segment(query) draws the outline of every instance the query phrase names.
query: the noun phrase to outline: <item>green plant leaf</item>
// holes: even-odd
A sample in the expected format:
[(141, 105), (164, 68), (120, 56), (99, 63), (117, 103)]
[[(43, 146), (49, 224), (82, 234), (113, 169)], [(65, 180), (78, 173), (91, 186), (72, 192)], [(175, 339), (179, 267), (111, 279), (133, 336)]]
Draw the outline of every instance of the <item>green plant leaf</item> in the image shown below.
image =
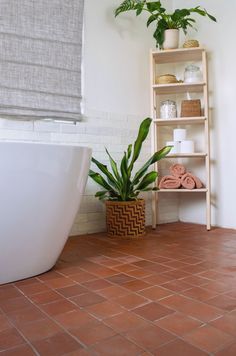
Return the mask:
[(154, 21), (157, 19), (157, 15), (153, 15), (155, 14), (151, 15), (148, 19), (147, 23), (147, 27)]
[(120, 13), (132, 10), (136, 10), (137, 1), (133, 0), (124, 0), (121, 4), (115, 11), (115, 17), (117, 17)]
[(133, 155), (130, 165), (128, 169), (129, 171), (129, 175), (131, 174), (133, 167), (133, 166), (135, 162), (138, 158), (142, 147), (142, 145), (147, 136), (148, 135), (150, 126), (152, 121), (150, 118), (145, 118), (147, 119), (143, 120), (140, 126), (137, 138), (134, 144)]
[(121, 180), (120, 174), (119, 174), (116, 162), (114, 160), (107, 149), (106, 147), (105, 149), (107, 154), (109, 158), (110, 164), (113, 172), (118, 182), (117, 183), (119, 182), (119, 186), (120, 186)]
[(216, 18), (207, 12), (206, 9), (204, 9), (207, 15), (212, 21), (217, 22)]
[(95, 197), (99, 198), (99, 200), (102, 200), (106, 198), (109, 194), (109, 192), (107, 191), (98, 191), (95, 195)]
[(152, 2), (148, 2), (146, 5), (149, 12), (159, 11), (157, 12), (159, 12), (161, 8), (161, 2), (159, 1), (154, 1)]
[(106, 175), (106, 176), (114, 187), (117, 189), (119, 189), (119, 183), (113, 175), (108, 171), (107, 166), (103, 164), (98, 161), (93, 157), (92, 158), (92, 162), (100, 169), (102, 173)]
[(140, 183), (137, 187), (136, 190), (141, 191), (145, 189), (151, 184), (155, 182), (158, 176), (158, 173), (154, 171), (151, 172), (146, 174)]
[(138, 184), (140, 180), (147, 171), (150, 166), (163, 158), (170, 152), (173, 146), (166, 146), (160, 150), (159, 151), (154, 153), (152, 157), (143, 165), (141, 169), (136, 173), (132, 182), (132, 185), (134, 185)]
[(132, 150), (132, 146), (134, 145), (130, 144), (128, 147), (127, 152), (127, 159), (129, 160), (131, 156)]
[(124, 155), (122, 159), (120, 167), (122, 179), (123, 181), (121, 192), (122, 192), (121, 197), (122, 195), (122, 200), (127, 200), (127, 199), (129, 192), (129, 188), (130, 184), (128, 168), (128, 161), (126, 152), (124, 152)]
[(142, 13), (144, 5), (144, 2), (140, 2), (140, 3), (136, 5), (136, 16), (138, 16)]
[(104, 188), (108, 191), (114, 191), (115, 194), (114, 188), (108, 184), (105, 180), (100, 174), (95, 172), (91, 170), (89, 172), (89, 177), (91, 178), (98, 184)]

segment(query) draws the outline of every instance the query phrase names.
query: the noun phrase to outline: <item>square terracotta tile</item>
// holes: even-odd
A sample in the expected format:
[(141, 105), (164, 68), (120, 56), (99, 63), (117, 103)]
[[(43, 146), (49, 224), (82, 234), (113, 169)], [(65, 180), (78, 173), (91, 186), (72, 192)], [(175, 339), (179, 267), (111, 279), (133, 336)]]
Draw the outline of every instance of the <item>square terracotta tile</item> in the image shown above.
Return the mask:
[(151, 286), (150, 285), (150, 284), (141, 280), (137, 279), (136, 280), (130, 281), (122, 284), (122, 287), (127, 289), (131, 291), (138, 291), (143, 290)]
[(97, 276), (94, 275), (90, 273), (83, 271), (85, 272), (81, 272), (77, 274), (70, 276), (71, 280), (79, 283), (82, 283), (96, 279), (97, 279)]
[(85, 345), (90, 346), (100, 341), (105, 340), (115, 335), (117, 333), (109, 327), (105, 325), (100, 323), (100, 324), (96, 323), (95, 325), (92, 324), (88, 327), (83, 327), (71, 330), (71, 334), (73, 335)]
[(16, 298), (22, 296), (22, 295), (18, 289), (15, 286), (11, 285), (7, 285), (3, 286), (0, 286), (0, 301), (3, 300), (8, 300), (12, 298)]
[(114, 302), (129, 310), (133, 309), (145, 304), (149, 303), (149, 300), (145, 298), (144, 297), (134, 293), (132, 293), (118, 298), (114, 298)]
[(182, 340), (178, 339), (171, 342), (157, 349), (153, 354), (157, 356), (173, 356), (171, 355), (178, 356), (205, 356), (209, 355), (209, 354), (187, 343)]
[(107, 356), (128, 356), (126, 355), (133, 356), (141, 355), (142, 349), (136, 345), (132, 342), (120, 335), (118, 335), (113, 337), (106, 340), (104, 340), (96, 344), (92, 350), (93, 351), (95, 351), (98, 355)]
[(140, 269), (135, 266), (136, 265), (130, 264), (121, 264), (119, 265), (114, 267), (114, 270), (116, 270), (118, 274), (118, 272), (123, 272), (129, 274), (129, 271), (138, 270)]
[(58, 289), (57, 288), (57, 292), (64, 296), (65, 298), (69, 298), (72, 297), (86, 293), (88, 290), (84, 287), (80, 285), (76, 284), (70, 286)]
[(176, 280), (178, 281), (171, 281), (166, 283), (162, 285), (162, 287), (170, 290), (173, 292), (180, 292), (188, 289), (192, 287), (190, 285), (186, 283), (181, 280)]
[(197, 300), (201, 301), (205, 301), (218, 295), (218, 293), (213, 291), (209, 290), (199, 287), (195, 287), (181, 292), (181, 294), (187, 297)]
[(32, 348), (28, 345), (27, 344), (23, 344), (23, 345), (18, 346), (5, 351), (4, 352), (4, 356), (34, 356), (35, 354), (35, 353)]
[(95, 318), (85, 311), (80, 310), (77, 310), (62, 314), (56, 316), (55, 319), (58, 323), (66, 329), (71, 329), (83, 327), (87, 327), (91, 324), (95, 325), (93, 324), (97, 321), (96, 320)]
[(175, 339), (175, 336), (157, 326), (150, 325), (150, 326), (129, 331), (125, 334), (127, 337), (141, 347), (148, 351), (153, 351), (162, 345), (163, 345)]
[(36, 277), (41, 281), (46, 281), (53, 280), (58, 278), (62, 278), (63, 276), (59, 273), (53, 270), (50, 271), (45, 273), (38, 276)]
[(175, 313), (161, 319), (155, 322), (155, 324), (164, 329), (170, 332), (179, 336), (181, 336), (188, 333), (193, 330), (201, 326), (203, 323), (197, 320), (180, 313)]
[(232, 289), (232, 290), (224, 294), (226, 295), (233, 298), (236, 298), (236, 289)]
[(109, 301), (106, 301), (101, 303), (92, 305), (86, 308), (87, 311), (94, 316), (99, 319), (104, 319), (118, 314), (123, 312), (124, 310), (122, 307), (117, 304), (114, 303)]
[(151, 302), (135, 309), (133, 309), (133, 312), (148, 320), (153, 321), (157, 320), (166, 316), (173, 313), (173, 310), (154, 302)]
[(24, 279), (16, 282), (14, 282), (14, 286), (16, 286), (18, 288), (20, 286), (26, 285), (33, 284), (41, 283), (39, 279), (35, 277), (31, 277), (33, 278)]
[(201, 259), (197, 258), (190, 256), (192, 257), (186, 257), (181, 260), (183, 262), (189, 264), (193, 264), (193, 265), (201, 263), (202, 261)]
[(137, 269), (133, 270), (126, 272), (129, 276), (136, 278), (143, 278), (153, 275), (153, 272), (151, 271), (140, 269)]
[(116, 272), (114, 269), (103, 267), (98, 268), (96, 271), (92, 271), (94, 272), (92, 273), (98, 277), (103, 277), (103, 278), (111, 276), (115, 274), (117, 274), (117, 270)]
[(53, 302), (60, 300), (63, 300), (63, 296), (52, 290), (48, 290), (50, 291), (45, 292), (30, 296), (31, 301), (36, 304), (45, 304)]
[(36, 294), (42, 292), (48, 291), (49, 289), (49, 287), (43, 283), (35, 283), (37, 284), (23, 285), (18, 287), (24, 295), (28, 296)]
[(159, 274), (157, 275), (152, 275), (148, 277), (143, 278), (143, 280), (152, 285), (156, 285), (158, 286), (163, 284), (171, 280), (172, 280), (176, 279), (172, 276), (170, 276), (163, 274)]
[(121, 285), (121, 284), (134, 280), (134, 278), (130, 276), (123, 273), (118, 273), (120, 274), (117, 274), (107, 278), (107, 280), (113, 283)]
[(116, 298), (129, 294), (130, 292), (126, 289), (122, 287), (116, 285), (98, 291), (97, 293), (105, 298), (110, 299)]
[(145, 260), (142, 260), (138, 261), (134, 263), (133, 262), (134, 266), (136, 266), (140, 268), (144, 268), (144, 269), (148, 267), (155, 266), (155, 263), (151, 261)]
[(153, 265), (146, 267), (146, 270), (157, 273), (162, 273), (166, 272), (171, 271), (174, 269), (170, 267), (168, 267), (168, 266), (156, 263), (153, 264)]
[(18, 310), (13, 311), (9, 314), (8, 315), (9, 318), (12, 323), (18, 326), (32, 322), (45, 319), (45, 314), (40, 311), (39, 309), (32, 305), (26, 308)]
[(232, 298), (228, 296), (224, 295), (219, 295), (217, 296), (212, 298), (208, 300), (207, 301), (208, 304), (215, 306), (226, 311), (231, 311), (236, 309), (236, 298)]
[(173, 292), (169, 290), (162, 287), (157, 286), (153, 286), (146, 289), (138, 292), (138, 293), (147, 298), (153, 301), (157, 301), (173, 294)]
[(65, 333), (59, 333), (57, 334), (45, 339), (36, 341), (33, 342), (33, 345), (36, 349), (40, 355), (51, 356), (55, 355), (56, 356), (63, 355), (73, 351), (78, 350), (82, 348), (82, 345), (77, 341), (69, 335)]
[(94, 291), (101, 290), (110, 286), (112, 286), (113, 285), (106, 280), (104, 279), (95, 279), (97, 280), (90, 281), (83, 283), (83, 287), (84, 286), (88, 289), (92, 291)]
[(60, 268), (60, 272), (62, 275), (69, 276), (83, 272), (83, 270), (78, 266), (74, 266), (70, 267), (65, 267), (61, 269)]
[(65, 299), (66, 300), (61, 300), (50, 303), (49, 304), (41, 305), (41, 309), (49, 315), (52, 316), (56, 316), (56, 315), (64, 313), (77, 309), (77, 306), (74, 304), (70, 302)]
[(210, 280), (196, 275), (191, 275), (191, 276), (183, 278), (182, 281), (190, 285), (195, 287), (199, 286), (203, 286), (210, 282)]
[(47, 280), (45, 282), (47, 286), (53, 289), (57, 289), (69, 286), (74, 285), (74, 282), (69, 278), (61, 276), (61, 278), (59, 278)]
[(25, 308), (31, 306), (32, 306), (32, 304), (26, 297), (22, 296), (20, 297), (14, 298), (2, 300), (0, 303), (0, 308), (4, 311), (2, 312), (8, 313)]
[(24, 336), (30, 341), (32, 342), (33, 341), (42, 339), (50, 337), (60, 332), (63, 332), (63, 329), (59, 327), (56, 323), (49, 319), (45, 319), (37, 321), (21, 325), (19, 329)]
[(125, 312), (104, 320), (104, 323), (109, 326), (113, 329), (118, 333), (125, 332), (131, 329), (136, 329), (142, 327), (149, 326), (150, 323), (146, 321), (142, 318), (131, 312)]
[(199, 302), (194, 302), (192, 303), (182, 307), (181, 310), (186, 314), (201, 321), (205, 322), (209, 322), (217, 318), (223, 314), (222, 310), (219, 309), (215, 307)]
[(8, 320), (5, 316), (0, 314), (0, 332), (10, 328), (12, 328), (12, 327)]
[(88, 292), (81, 295), (71, 298), (71, 301), (80, 307), (85, 307), (103, 302), (104, 300), (105, 302), (105, 298), (98, 294), (93, 292)]
[(232, 345), (226, 347), (215, 353), (216, 356), (235, 356), (236, 354), (236, 343), (235, 343), (231, 344)]
[(234, 340), (233, 337), (221, 331), (220, 330), (208, 325), (196, 329), (187, 335), (183, 336), (184, 339), (195, 346), (204, 350), (211, 353), (216, 352), (219, 348), (223, 348), (224, 345), (228, 345), (230, 343)]
[(228, 291), (229, 289), (233, 289), (231, 288), (227, 288), (227, 285), (225, 283), (217, 281), (214, 281), (210, 282), (208, 284), (204, 285), (204, 289), (208, 289), (212, 291), (214, 291), (218, 293), (224, 293)]
[(229, 313), (225, 315), (212, 321), (210, 324), (214, 327), (222, 331), (235, 337), (236, 339), (236, 314), (233, 314)]
[(160, 300), (159, 303), (167, 307), (178, 311), (182, 311), (187, 305), (191, 305), (192, 301), (192, 300), (183, 296), (179, 295), (175, 294), (177, 295), (172, 295), (163, 299)]
[(0, 352), (5, 350), (25, 343), (25, 341), (22, 336), (18, 333), (16, 329), (12, 328), (11, 328), (0, 332)]

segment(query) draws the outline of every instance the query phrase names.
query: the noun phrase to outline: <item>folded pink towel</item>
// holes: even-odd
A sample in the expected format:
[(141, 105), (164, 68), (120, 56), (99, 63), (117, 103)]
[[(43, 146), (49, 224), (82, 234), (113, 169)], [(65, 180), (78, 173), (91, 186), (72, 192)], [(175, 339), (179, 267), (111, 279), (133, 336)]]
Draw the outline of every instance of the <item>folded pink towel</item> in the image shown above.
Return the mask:
[(170, 175), (166, 175), (168, 176), (164, 176), (161, 180), (159, 186), (160, 189), (177, 189), (181, 187), (181, 179), (177, 177)]
[(190, 173), (185, 173), (181, 178), (181, 184), (183, 188), (191, 190), (196, 188), (199, 189), (203, 187), (203, 185), (199, 178)]
[(174, 164), (170, 167), (170, 171), (171, 175), (172, 175), (176, 177), (182, 177), (186, 172), (186, 168), (181, 164)]

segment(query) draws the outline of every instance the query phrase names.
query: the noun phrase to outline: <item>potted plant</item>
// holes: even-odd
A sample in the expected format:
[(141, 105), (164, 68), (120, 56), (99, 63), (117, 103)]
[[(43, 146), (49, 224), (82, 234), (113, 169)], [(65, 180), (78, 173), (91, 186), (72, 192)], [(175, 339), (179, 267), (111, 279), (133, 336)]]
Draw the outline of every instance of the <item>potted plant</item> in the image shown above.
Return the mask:
[(106, 150), (110, 162), (111, 170), (105, 165), (99, 162), (93, 156), (92, 161), (98, 168), (102, 174), (90, 170), (89, 175), (94, 181), (100, 185), (103, 189), (94, 195), (101, 200), (105, 200), (106, 204), (106, 216), (108, 237), (140, 237), (144, 235), (145, 231), (145, 204), (144, 200), (138, 198), (140, 193), (158, 189), (151, 187), (158, 177), (158, 173), (155, 171), (148, 172), (149, 167), (167, 155), (173, 146), (166, 146), (159, 151), (153, 154), (151, 158), (133, 175), (134, 165), (138, 158), (142, 149), (142, 145), (148, 135), (150, 126), (152, 121), (150, 118), (146, 118), (141, 124), (139, 130), (138, 135), (134, 143), (129, 145), (123, 156), (119, 169), (117, 164), (111, 156), (107, 149)]
[(193, 8), (183, 9), (177, 9), (172, 13), (168, 13), (166, 9), (162, 6), (161, 1), (133, 0), (124, 0), (120, 5), (115, 11), (115, 16), (117, 16), (121, 13), (128, 11), (135, 11), (138, 17), (144, 11), (148, 13), (149, 15), (147, 22), (147, 27), (152, 23), (156, 23), (156, 27), (155, 31), (153, 35), (156, 41), (156, 47), (159, 47), (161, 49), (169, 49), (178, 48), (179, 36), (179, 29), (182, 29), (186, 35), (188, 27), (194, 27), (195, 19), (190, 16), (193, 14), (197, 14), (202, 16), (206, 16), (212, 20), (212, 21), (216, 22), (216, 18), (208, 13), (207, 11), (199, 6)]

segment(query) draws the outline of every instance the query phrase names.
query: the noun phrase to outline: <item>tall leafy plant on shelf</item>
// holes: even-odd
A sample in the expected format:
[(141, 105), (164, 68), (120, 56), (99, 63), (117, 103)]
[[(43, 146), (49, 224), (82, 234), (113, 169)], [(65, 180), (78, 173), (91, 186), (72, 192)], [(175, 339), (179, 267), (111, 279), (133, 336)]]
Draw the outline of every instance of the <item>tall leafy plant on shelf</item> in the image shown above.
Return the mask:
[(136, 0), (125, 0), (115, 9), (115, 16), (117, 16), (124, 12), (130, 11), (134, 11), (137, 17), (144, 12), (148, 12), (147, 28), (151, 23), (155, 23), (155, 30), (153, 36), (156, 41), (156, 47), (163, 48), (165, 37), (166, 30), (177, 30), (182, 29), (186, 35), (188, 28), (193, 28), (196, 21), (192, 16), (197, 14), (198, 15), (206, 17), (215, 22), (216, 22), (216, 18), (207, 12), (207, 10), (199, 6), (191, 8), (177, 9), (173, 13), (168, 13), (160, 1)]
[(152, 120), (148, 117), (142, 121), (139, 130), (138, 135), (134, 143), (129, 145), (122, 158), (119, 166), (106, 149), (110, 164), (110, 169), (105, 165), (97, 160), (93, 156), (92, 161), (100, 172), (90, 170), (89, 175), (96, 183), (103, 188), (94, 195), (98, 198), (106, 201), (107, 221), (108, 236), (129, 237), (136, 237), (144, 235), (145, 226), (144, 201), (139, 198), (140, 193), (149, 191), (158, 190), (153, 186), (158, 176), (158, 172), (154, 171), (148, 172), (150, 166), (165, 157), (171, 150), (173, 146), (167, 146), (156, 152), (148, 159), (144, 165), (133, 174), (134, 167), (140, 155), (143, 143), (147, 138)]

